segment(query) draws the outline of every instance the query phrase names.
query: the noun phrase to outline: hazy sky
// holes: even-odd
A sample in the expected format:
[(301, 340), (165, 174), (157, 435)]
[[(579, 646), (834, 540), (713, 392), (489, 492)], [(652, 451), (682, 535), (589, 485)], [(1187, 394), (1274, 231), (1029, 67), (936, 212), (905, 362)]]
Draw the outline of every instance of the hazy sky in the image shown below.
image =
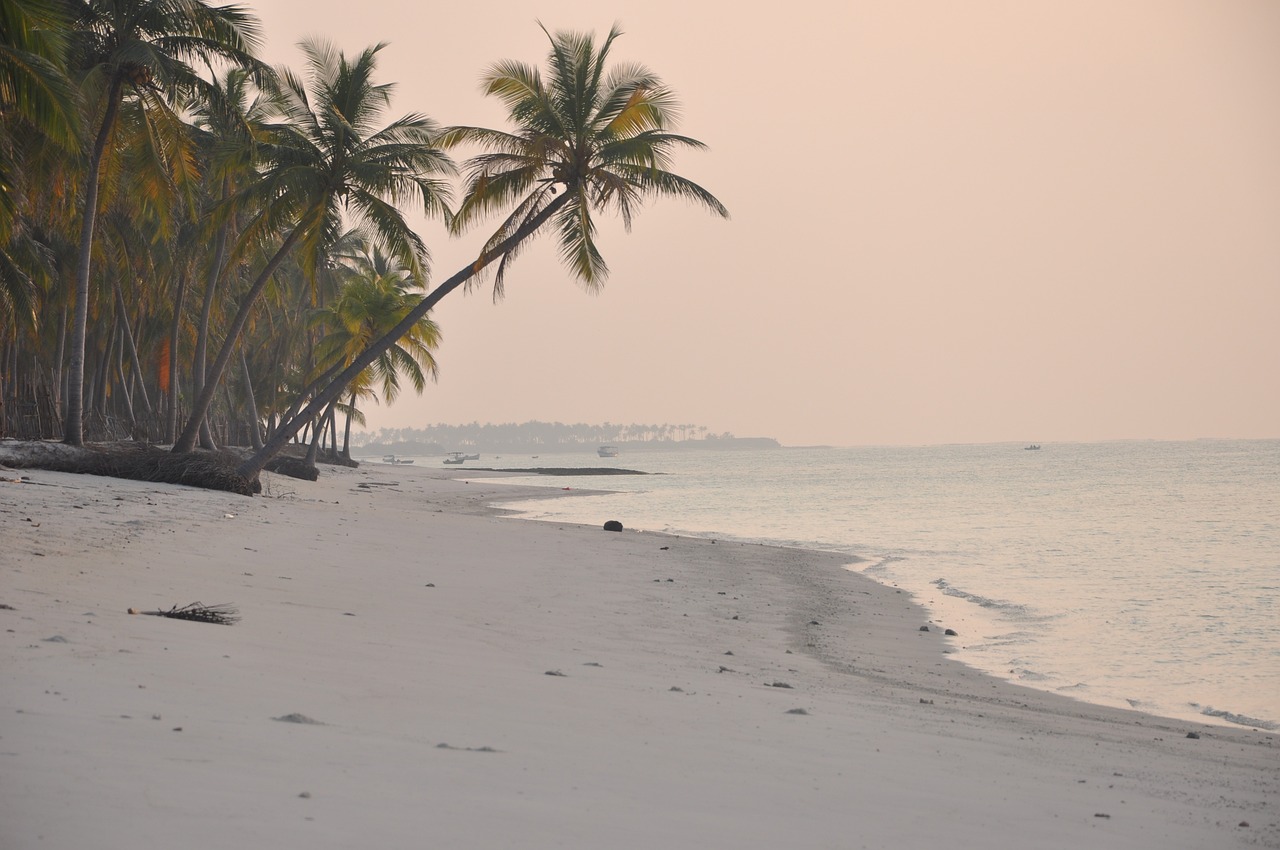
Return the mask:
[[(497, 306), (486, 292), (449, 295), (434, 313), (444, 332), (439, 383), (390, 407), (368, 406), (369, 427), (530, 420), (696, 423), (742, 436), (773, 436), (787, 444), (876, 444), (1280, 436), (1280, 3), (1275, 0), (894, 0), (772, 3), (566, 0), (425, 3), (418, 0), (246, 0), (264, 21), (268, 60), (301, 68), (296, 42), (319, 34), (351, 54), (382, 40), (378, 79), (399, 84), (390, 116), (422, 111), (444, 124), (504, 125), (500, 104), (479, 94), (478, 75), (496, 59), (542, 63), (548, 42), (539, 28), (605, 31), (617, 20), (625, 31), (613, 58), (646, 63), (677, 91), (685, 109), (680, 129), (711, 147), (682, 156), (676, 170), (715, 192), (733, 213), (727, 222), (673, 200), (649, 205), (629, 233), (605, 218), (601, 242), (612, 273), (603, 294), (587, 296), (559, 266), (550, 241), (522, 255)], [(422, 225), (440, 280), (474, 257), (485, 232), (449, 239), (438, 224)]]

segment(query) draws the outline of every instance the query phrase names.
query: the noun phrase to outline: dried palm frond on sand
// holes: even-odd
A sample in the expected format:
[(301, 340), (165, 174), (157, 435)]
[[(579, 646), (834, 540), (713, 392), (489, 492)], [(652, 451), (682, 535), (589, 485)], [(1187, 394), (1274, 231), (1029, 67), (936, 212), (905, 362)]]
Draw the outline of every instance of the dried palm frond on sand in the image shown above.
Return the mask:
[(174, 606), (168, 610), (140, 611), (136, 609), (130, 608), (129, 613), (227, 625), (231, 625), (240, 619), (237, 609), (233, 606), (228, 604), (205, 605), (195, 602), (182, 607)]

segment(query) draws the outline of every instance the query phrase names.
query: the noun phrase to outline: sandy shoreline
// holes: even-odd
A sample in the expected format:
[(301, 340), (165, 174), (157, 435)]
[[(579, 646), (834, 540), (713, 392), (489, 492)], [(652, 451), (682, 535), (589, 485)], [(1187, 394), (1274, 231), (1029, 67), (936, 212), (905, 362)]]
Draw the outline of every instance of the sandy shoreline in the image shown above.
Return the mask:
[[(941, 628), (905, 595), (848, 571), (830, 554), (497, 518), (488, 503), (538, 493), (485, 478), (374, 466), (331, 470), (316, 484), (266, 476), (266, 496), (252, 499), (179, 487), (25, 470), (0, 483), (0, 594), (5, 680), (0, 697), (0, 843), (4, 847), (865, 847), (1280, 847), (1280, 755), (1275, 734), (1170, 720), (1082, 703), (991, 679), (947, 658)], [(243, 620), (229, 627), (126, 614), (196, 601), (236, 604)]]

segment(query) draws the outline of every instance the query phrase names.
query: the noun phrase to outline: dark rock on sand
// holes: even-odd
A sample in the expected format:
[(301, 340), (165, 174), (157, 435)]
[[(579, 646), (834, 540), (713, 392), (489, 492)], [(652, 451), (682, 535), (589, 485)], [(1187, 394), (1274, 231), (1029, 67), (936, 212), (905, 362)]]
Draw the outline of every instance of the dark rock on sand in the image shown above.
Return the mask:
[(611, 520), (604, 523), (603, 529), (607, 531), (612, 531), (619, 532), (623, 531), (623, 527), (622, 523), (616, 520)]
[(951, 628), (948, 628), (944, 631), (944, 635), (949, 636), (958, 636), (958, 632)]

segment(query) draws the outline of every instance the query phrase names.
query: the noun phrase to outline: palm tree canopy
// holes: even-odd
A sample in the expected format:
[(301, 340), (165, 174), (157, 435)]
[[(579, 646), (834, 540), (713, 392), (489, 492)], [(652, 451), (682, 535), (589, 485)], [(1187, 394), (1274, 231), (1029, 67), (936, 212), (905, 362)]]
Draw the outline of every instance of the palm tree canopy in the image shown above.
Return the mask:
[[(593, 212), (604, 209), (619, 215), (628, 231), (638, 204), (653, 197), (683, 197), (727, 219), (729, 211), (707, 189), (671, 171), (675, 150), (705, 147), (700, 141), (672, 132), (679, 110), (673, 92), (645, 66), (629, 63), (607, 67), (610, 49), (622, 32), (615, 25), (598, 48), (593, 35), (571, 32), (547, 33), (551, 44), (544, 74), (536, 67), (516, 61), (495, 62), (482, 77), (482, 91), (503, 101), (515, 130), (510, 132), (476, 127), (451, 127), (440, 140), (445, 145), (476, 144), (485, 150), (466, 162), (466, 194), (450, 225), (458, 233), (488, 214), (513, 208), (484, 246), (487, 254), (564, 192), (569, 197), (555, 214), (554, 227), (562, 259), (577, 279), (591, 291), (601, 286), (609, 271), (596, 245)], [(499, 263), (495, 281), (495, 298), (501, 296), (504, 271), (517, 250), (509, 250)]]
[(261, 179), (231, 200), (232, 205), (261, 209), (245, 229), (245, 239), (265, 243), (287, 229), (301, 228), (300, 263), (312, 275), (345, 228), (344, 214), (367, 227), (375, 244), (408, 269), (415, 282), (426, 282), (429, 255), (425, 245), (408, 225), (397, 205), (415, 200), (426, 215), (448, 217), (449, 184), (443, 178), (457, 173), (454, 164), (437, 144), (438, 124), (422, 114), (408, 114), (382, 127), (377, 127), (394, 87), (373, 82), (377, 53), (386, 46), (378, 43), (351, 60), (326, 42), (314, 40), (301, 43), (307, 66), (305, 79), (287, 69), (278, 70), (273, 106), (283, 121), (270, 127), (258, 149), (265, 163)]
[[(317, 370), (322, 371), (334, 363), (349, 364), (372, 343), (403, 319), (422, 299), (409, 273), (356, 233), (357, 247), (339, 258), (338, 268), (344, 281), (342, 289), (334, 301), (316, 313), (312, 321), (326, 332), (316, 349)], [(400, 391), (399, 374), (407, 376), (417, 395), (424, 391), (428, 377), (434, 380), (439, 369), (432, 353), (441, 341), (440, 329), (431, 319), (423, 317), (351, 383), (352, 395), (372, 396), (371, 385), (376, 381), (387, 404), (394, 402)]]
[(163, 92), (172, 97), (206, 85), (190, 64), (196, 60), (225, 60), (244, 67), (261, 68), (253, 55), (261, 42), (259, 21), (245, 7), (233, 5), (213, 7), (199, 0), (67, 0), (75, 18), (72, 36), (71, 64), (79, 69), (86, 83), (97, 83), (104, 88), (113, 81), (122, 81), (138, 92), (149, 90)]

